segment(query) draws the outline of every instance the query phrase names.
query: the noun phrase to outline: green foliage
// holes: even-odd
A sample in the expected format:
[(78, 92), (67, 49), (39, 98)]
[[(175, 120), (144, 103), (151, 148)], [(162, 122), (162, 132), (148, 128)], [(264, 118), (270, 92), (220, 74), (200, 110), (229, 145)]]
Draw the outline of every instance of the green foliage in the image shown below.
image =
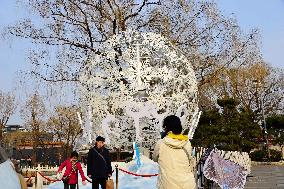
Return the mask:
[(269, 128), (270, 128), (278, 130), (283, 130), (284, 128), (284, 115), (273, 115), (271, 116), (266, 119), (268, 129)]
[(277, 162), (281, 160), (282, 156), (282, 152), (280, 151), (270, 149), (269, 152), (270, 150), (270, 159), (268, 159), (268, 154), (266, 150), (262, 149), (263, 150), (259, 150), (252, 152), (249, 154), (252, 161), (265, 161), (269, 160), (273, 162)]
[(264, 160), (266, 157), (267, 152), (264, 150), (257, 150), (255, 151), (250, 153), (249, 155), (252, 161), (264, 161)]
[(270, 150), (270, 161), (277, 162), (281, 160), (282, 158), (282, 152), (280, 151), (274, 150)]
[(219, 99), (217, 100), (217, 104), (223, 108), (233, 109), (238, 105), (237, 101), (236, 101), (232, 98), (228, 98), (230, 99)]
[(266, 119), (267, 125), (268, 131), (269, 129), (269, 134), (273, 136), (274, 140), (273, 139), (273, 144), (275, 144), (284, 145), (284, 115), (272, 115)]
[(218, 148), (224, 150), (249, 152), (257, 146), (257, 138), (261, 135), (261, 131), (259, 126), (255, 123), (253, 119), (252, 112), (237, 109), (238, 103), (230, 98), (228, 99), (224, 99), (218, 100), (218, 105), (222, 107), (221, 109), (217, 109), (203, 112), (198, 126), (195, 132), (192, 142), (193, 146), (198, 146), (209, 147), (215, 144)]

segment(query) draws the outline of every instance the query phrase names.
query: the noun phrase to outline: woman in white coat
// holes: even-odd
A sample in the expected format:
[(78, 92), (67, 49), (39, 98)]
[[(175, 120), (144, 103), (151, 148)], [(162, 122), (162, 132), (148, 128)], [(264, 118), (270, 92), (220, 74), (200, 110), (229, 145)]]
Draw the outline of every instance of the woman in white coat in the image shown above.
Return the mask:
[(159, 170), (158, 183), (157, 182), (158, 189), (196, 189), (196, 184), (193, 171), (194, 161), (193, 157), (191, 156), (192, 148), (187, 136), (181, 134), (182, 130), (181, 121), (177, 116), (171, 115), (164, 119), (163, 127), (165, 130), (166, 136), (157, 142), (154, 151), (153, 157), (154, 161), (158, 162), (159, 166)]

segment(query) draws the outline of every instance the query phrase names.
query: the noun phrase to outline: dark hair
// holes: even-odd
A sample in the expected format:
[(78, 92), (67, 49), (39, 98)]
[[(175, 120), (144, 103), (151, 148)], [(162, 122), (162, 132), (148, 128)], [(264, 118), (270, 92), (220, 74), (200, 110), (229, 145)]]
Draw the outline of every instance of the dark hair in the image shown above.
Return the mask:
[(75, 157), (77, 157), (78, 159), (79, 155), (76, 151), (73, 151), (70, 156), (70, 158)]
[(96, 141), (101, 141), (105, 142), (105, 138), (101, 136), (98, 136), (96, 139)]
[(164, 120), (163, 123), (163, 127), (166, 133), (170, 132), (171, 130), (173, 133), (174, 134), (181, 134), (182, 130), (182, 126), (181, 123), (180, 118), (174, 115), (169, 115), (171, 116), (167, 116)]

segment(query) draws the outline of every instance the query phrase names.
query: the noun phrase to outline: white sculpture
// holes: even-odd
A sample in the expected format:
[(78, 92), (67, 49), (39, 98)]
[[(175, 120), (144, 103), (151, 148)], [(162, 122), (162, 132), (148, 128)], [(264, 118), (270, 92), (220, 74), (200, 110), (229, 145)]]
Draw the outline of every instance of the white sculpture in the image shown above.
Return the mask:
[[(103, 133), (111, 144), (132, 146), (132, 142), (147, 142), (151, 147), (160, 137), (160, 133), (162, 130), (162, 121), (167, 115), (176, 114), (180, 116), (184, 126), (184, 130), (189, 129), (191, 132), (191, 136), (194, 132), (194, 128), (190, 129), (190, 122), (197, 125), (200, 113), (195, 116), (198, 111), (197, 98), (197, 82), (191, 64), (180, 51), (173, 46), (170, 42), (159, 34), (149, 33), (141, 33), (133, 31), (127, 31), (119, 35), (116, 35), (100, 46), (100, 53), (95, 54), (88, 59), (84, 68), (81, 69), (79, 78), (82, 85), (81, 92), (82, 92), (81, 99), (83, 104), (92, 106), (93, 116), (92, 121), (94, 124), (93, 130), (94, 134)], [(110, 122), (115, 122), (114, 126), (110, 128)], [(110, 115), (115, 116), (110, 119)], [(117, 132), (121, 136), (115, 135)]]
[(192, 118), (190, 120), (190, 124), (189, 128), (188, 137), (190, 139), (192, 139), (196, 128), (197, 128), (199, 120), (200, 117), (202, 112), (200, 111), (198, 110), (200, 109), (196, 109), (196, 110), (192, 116)]
[(87, 119), (85, 126), (85, 131), (87, 138), (88, 143), (90, 143), (91, 145), (92, 141), (92, 132), (91, 132), (93, 125), (92, 117), (93, 117), (92, 113), (92, 109), (91, 106), (88, 106), (88, 110)]
[(117, 118), (116, 120), (115, 116), (108, 113), (104, 119), (102, 121), (102, 128), (104, 136), (106, 140), (105, 139), (106, 144), (110, 144), (110, 139), (109, 134), (116, 135), (114, 136), (119, 137), (120, 135), (121, 134), (117, 133), (114, 131), (110, 129), (110, 124), (113, 123), (117, 126), (118, 123), (119, 125)]
[(188, 110), (185, 104), (182, 105), (177, 109), (176, 116), (178, 116), (180, 119), (183, 126), (185, 124), (188, 117)]
[(83, 117), (85, 117), (84, 122), (83, 121), (80, 113), (78, 112), (77, 111), (77, 116), (79, 123), (81, 127), (81, 132), (82, 136), (81, 137), (77, 137), (76, 140), (74, 148), (76, 150), (84, 150), (88, 148), (89, 148), (92, 143), (92, 113), (91, 108), (92, 107), (88, 106), (87, 115)]

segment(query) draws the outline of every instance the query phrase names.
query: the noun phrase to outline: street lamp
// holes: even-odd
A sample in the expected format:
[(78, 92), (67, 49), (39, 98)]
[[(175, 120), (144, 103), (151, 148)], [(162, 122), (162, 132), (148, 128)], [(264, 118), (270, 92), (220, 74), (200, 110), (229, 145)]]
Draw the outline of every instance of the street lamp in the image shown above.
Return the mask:
[[(264, 132), (265, 143), (267, 144), (265, 144), (267, 152), (268, 161), (270, 161), (270, 153), (268, 139), (268, 135), (266, 122), (264, 110), (264, 105), (263, 100), (264, 100), (262, 95), (261, 93), (260, 100), (260, 106), (262, 117), (263, 121), (262, 119)], [(261, 83), (257, 80), (252, 80), (253, 84), (256, 89), (256, 100), (258, 100), (258, 95), (257, 97), (258, 90), (257, 90), (260, 84), (261, 86)], [(258, 106), (258, 103), (257, 104)]]

